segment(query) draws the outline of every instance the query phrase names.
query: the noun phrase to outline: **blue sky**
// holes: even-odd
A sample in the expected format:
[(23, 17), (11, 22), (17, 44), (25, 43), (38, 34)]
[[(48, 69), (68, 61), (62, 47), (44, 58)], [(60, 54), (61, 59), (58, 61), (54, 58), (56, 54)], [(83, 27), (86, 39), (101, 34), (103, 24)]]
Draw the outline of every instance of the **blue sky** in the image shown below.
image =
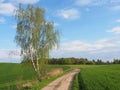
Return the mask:
[(14, 41), (15, 34), (16, 30), (16, 23), (14, 18), (13, 11), (18, 8), (18, 3), (23, 3), (23, 5), (31, 4), (35, 6), (39, 6), (45, 8), (46, 11), (45, 16), (48, 21), (53, 21), (55, 24), (55, 28), (59, 29), (61, 33), (61, 41), (60, 48), (56, 50), (55, 48), (51, 53), (51, 57), (78, 57), (78, 58), (82, 57), (91, 59), (95, 59), (99, 58), (104, 60), (105, 61), (109, 60), (110, 61), (114, 59), (112, 58), (120, 58), (120, 54), (119, 56), (120, 50), (120, 0), (0, 0), (0, 62), (18, 62), (20, 61), (20, 57), (18, 53), (21, 47), (17, 47), (15, 42)]

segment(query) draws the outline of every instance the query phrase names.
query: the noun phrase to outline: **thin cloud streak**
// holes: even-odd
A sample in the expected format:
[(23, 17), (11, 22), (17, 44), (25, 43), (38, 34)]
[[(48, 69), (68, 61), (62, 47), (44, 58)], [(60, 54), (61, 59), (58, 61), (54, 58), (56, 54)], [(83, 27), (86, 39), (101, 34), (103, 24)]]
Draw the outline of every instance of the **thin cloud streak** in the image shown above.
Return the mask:
[(117, 34), (120, 34), (120, 26), (119, 26), (112, 28), (113, 29), (106, 31), (109, 32)]
[(68, 19), (73, 20), (80, 18), (80, 12), (76, 9), (72, 8), (70, 9), (66, 9), (58, 10), (57, 13), (58, 16), (64, 19)]

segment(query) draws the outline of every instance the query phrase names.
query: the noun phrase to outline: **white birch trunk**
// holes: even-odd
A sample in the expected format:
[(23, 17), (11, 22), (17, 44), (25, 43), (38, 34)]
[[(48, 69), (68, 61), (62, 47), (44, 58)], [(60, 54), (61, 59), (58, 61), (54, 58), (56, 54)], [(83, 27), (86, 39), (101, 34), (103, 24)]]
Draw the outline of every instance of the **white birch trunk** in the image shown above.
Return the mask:
[(37, 57), (37, 69), (39, 72), (39, 59)]
[(31, 55), (31, 59), (33, 67), (35, 71), (36, 73), (37, 71), (37, 69), (34, 62), (32, 54)]
[(37, 61), (37, 69), (39, 72), (39, 60), (38, 55), (36, 50), (35, 53)]

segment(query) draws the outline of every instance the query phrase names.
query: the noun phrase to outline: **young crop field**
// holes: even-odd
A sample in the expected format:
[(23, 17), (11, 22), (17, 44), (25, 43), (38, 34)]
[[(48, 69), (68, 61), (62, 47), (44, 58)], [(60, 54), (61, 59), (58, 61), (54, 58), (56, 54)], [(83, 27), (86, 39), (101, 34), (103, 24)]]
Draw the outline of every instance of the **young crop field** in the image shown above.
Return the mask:
[(6, 63), (0, 63), (0, 90), (2, 89), (3, 90), (3, 89), (14, 88), (14, 87), (17, 83), (25, 81), (24, 82), (26, 81), (35, 79), (35, 77), (36, 77), (34, 72), (32, 68), (27, 66), (24, 66), (20, 64)]
[(72, 81), (76, 83), (73, 83), (72, 90), (120, 90), (120, 65), (96, 65), (86, 66), (82, 65), (84, 66), (71, 66), (75, 68), (80, 68), (81, 70), (81, 72), (77, 75), (76, 75), (74, 80), (75, 81)]
[[(36, 75), (33, 69), (29, 64), (29, 66), (25, 64), (23, 65), (24, 64), (9, 63), (0, 63), (0, 90), (16, 90), (17, 85), (19, 88), (20, 83), (32, 82), (32, 81), (36, 80)], [(69, 67), (64, 65), (47, 65), (48, 72), (49, 71), (53, 69), (60, 68), (64, 69), (62, 70), (64, 71), (69, 70)], [(48, 80), (43, 80), (40, 84), (39, 86), (42, 87), (50, 82), (56, 78), (58, 77), (53, 77)]]
[[(70, 69), (70, 67), (73, 68), (80, 68), (80, 73), (76, 75), (72, 84), (72, 90), (120, 90), (120, 65), (65, 65), (47, 65), (48, 71), (52, 69), (61, 68), (64, 70), (62, 71), (66, 71)], [(12, 90), (16, 89), (17, 84), (20, 82), (26, 82), (34, 80), (36, 80), (36, 76), (34, 71), (31, 66), (24, 65), (20, 64), (2, 63), (0, 63), (0, 90)], [(52, 78), (44, 80), (37, 86), (34, 87), (38, 88), (37, 87), (41, 88), (49, 83), (57, 77), (52, 77)]]

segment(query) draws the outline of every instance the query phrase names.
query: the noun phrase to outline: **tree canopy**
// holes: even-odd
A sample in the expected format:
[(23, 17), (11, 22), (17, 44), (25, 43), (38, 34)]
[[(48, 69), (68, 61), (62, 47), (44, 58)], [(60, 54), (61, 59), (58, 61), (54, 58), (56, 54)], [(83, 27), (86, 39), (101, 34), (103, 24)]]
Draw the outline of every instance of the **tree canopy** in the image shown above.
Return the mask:
[(54, 28), (54, 23), (52, 22), (47, 22), (45, 18), (45, 11), (44, 9), (39, 7), (35, 7), (31, 5), (29, 5), (25, 8), (20, 4), (18, 9), (16, 10), (15, 14), (15, 18), (17, 22), (17, 29), (16, 33), (15, 40), (17, 44), (17, 45), (21, 47), (21, 55), (23, 58), (27, 58), (27, 59), (32, 61), (32, 64), (38, 76), (39, 78), (40, 76), (39, 74), (40, 70), (40, 62), (44, 61), (46, 58), (50, 58), (49, 57), (50, 52), (53, 48), (54, 47), (59, 45), (59, 31)]

